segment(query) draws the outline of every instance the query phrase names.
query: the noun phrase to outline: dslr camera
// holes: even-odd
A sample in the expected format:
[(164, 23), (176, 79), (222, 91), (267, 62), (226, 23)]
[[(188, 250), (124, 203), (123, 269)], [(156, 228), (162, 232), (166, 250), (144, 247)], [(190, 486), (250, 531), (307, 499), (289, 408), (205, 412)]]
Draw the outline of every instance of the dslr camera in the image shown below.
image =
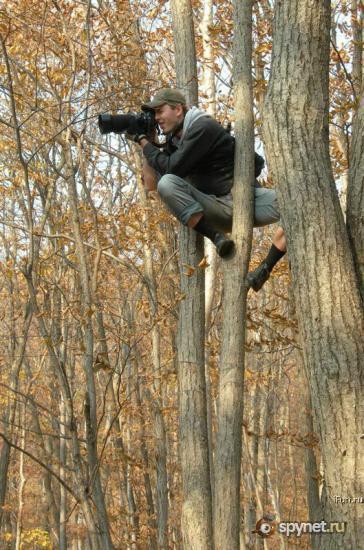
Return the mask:
[(101, 134), (115, 133), (142, 134), (151, 135), (157, 127), (157, 123), (156, 123), (153, 109), (142, 108), (142, 112), (135, 114), (133, 113), (117, 115), (103, 114), (99, 115), (98, 119), (98, 123)]

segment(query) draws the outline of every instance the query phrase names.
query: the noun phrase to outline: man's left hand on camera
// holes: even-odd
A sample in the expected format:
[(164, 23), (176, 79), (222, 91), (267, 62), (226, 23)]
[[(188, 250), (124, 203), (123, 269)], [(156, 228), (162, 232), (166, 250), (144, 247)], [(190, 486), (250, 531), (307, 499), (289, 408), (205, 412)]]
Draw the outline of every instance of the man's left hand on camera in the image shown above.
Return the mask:
[[(125, 137), (129, 140), (139, 144), (139, 145), (143, 145), (149, 141), (146, 135), (144, 134), (133, 134), (125, 133)], [(145, 143), (143, 144), (142, 141), (145, 140)]]

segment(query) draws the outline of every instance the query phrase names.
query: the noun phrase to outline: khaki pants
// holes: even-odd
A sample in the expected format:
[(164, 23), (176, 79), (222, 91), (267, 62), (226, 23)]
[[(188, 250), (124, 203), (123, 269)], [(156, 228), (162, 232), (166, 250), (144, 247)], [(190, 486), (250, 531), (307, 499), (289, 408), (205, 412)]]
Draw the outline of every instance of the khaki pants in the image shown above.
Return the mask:
[[(191, 216), (197, 213), (203, 212), (206, 222), (218, 231), (223, 232), (230, 232), (232, 227), (233, 200), (231, 192), (227, 195), (219, 197), (203, 193), (186, 181), (179, 177), (171, 174), (166, 174), (158, 181), (158, 192), (164, 202), (176, 218), (184, 225), (186, 225)], [(254, 188), (254, 227), (259, 227), (271, 224), (277, 222), (280, 218), (275, 190), (266, 188)]]

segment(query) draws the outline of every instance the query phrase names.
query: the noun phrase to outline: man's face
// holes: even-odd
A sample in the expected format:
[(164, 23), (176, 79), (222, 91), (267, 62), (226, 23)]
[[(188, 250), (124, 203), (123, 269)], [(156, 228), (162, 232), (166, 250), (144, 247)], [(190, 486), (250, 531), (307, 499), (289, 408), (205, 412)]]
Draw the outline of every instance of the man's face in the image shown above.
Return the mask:
[(167, 134), (175, 129), (178, 124), (182, 121), (184, 117), (182, 105), (177, 105), (172, 107), (167, 104), (161, 106), (154, 109), (155, 113), (155, 118), (161, 129), (164, 134)]

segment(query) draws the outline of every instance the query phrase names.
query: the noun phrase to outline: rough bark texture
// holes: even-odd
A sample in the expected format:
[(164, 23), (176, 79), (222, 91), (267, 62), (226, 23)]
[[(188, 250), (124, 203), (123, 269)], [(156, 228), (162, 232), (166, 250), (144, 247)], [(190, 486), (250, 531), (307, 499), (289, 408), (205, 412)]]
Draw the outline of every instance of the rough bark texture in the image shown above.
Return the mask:
[(346, 534), (323, 536), (319, 548), (359, 548), (363, 539), (363, 520), (364, 510), (362, 505), (336, 503), (335, 496), (353, 498), (364, 494), (363, 470), (361, 465), (364, 443), (362, 436), (363, 416), (363, 312), (351, 249), (331, 170), (328, 142), (328, 79), (330, 16), (330, 0), (292, 0), (275, 4), (272, 73), (268, 91), (264, 121), (264, 132), (270, 169), (277, 188), (283, 223), (287, 234), (297, 312), (311, 391), (314, 413), (318, 427), (324, 467), (325, 489), (322, 503), (325, 521), (348, 521)]
[(215, 548), (221, 550), (231, 550), (240, 548), (239, 540), (241, 519), (240, 506), (240, 477), (242, 434), (243, 394), (243, 376), (246, 308), (246, 290), (244, 282), (250, 255), (252, 231), (253, 201), (253, 189), (251, 184), (254, 179), (253, 159), (254, 155), (254, 129), (251, 70), (252, 40), (252, 0), (244, 0), (234, 3), (234, 74), (235, 132), (236, 138), (234, 187), (233, 191), (234, 203), (232, 237), (236, 244), (236, 254), (234, 259), (224, 264), (224, 293), (223, 312), (224, 316), (221, 358), (219, 369), (218, 411), (215, 459), (214, 530)]
[[(182, 473), (182, 535), (184, 549), (208, 549), (212, 547), (212, 507), (209, 469), (205, 379), (204, 364), (204, 272), (198, 268), (192, 277), (186, 277), (184, 264), (197, 266), (203, 255), (203, 239), (190, 229), (181, 227), (179, 234), (181, 277), (181, 289), (186, 297), (181, 303), (178, 332), (178, 359), (180, 453)], [(197, 105), (197, 72), (192, 10), (190, 0), (173, 0), (171, 4), (173, 19), (173, 28), (175, 51), (177, 86), (182, 89), (191, 105)]]
[(355, 91), (357, 96), (359, 97), (362, 83), (363, 71), (362, 61), (363, 53), (363, 7), (362, 0), (351, 0), (351, 22), (353, 30), (353, 50), (352, 73), (352, 78)]
[[(307, 499), (310, 521), (314, 522), (317, 518), (322, 517), (322, 512), (319, 489), (319, 471), (314, 450), (310, 447), (307, 447), (305, 454), (305, 467), (307, 479)], [(314, 429), (311, 410), (311, 399), (309, 405), (309, 410), (306, 417), (307, 425), (307, 433), (314, 433)], [(319, 550), (320, 546), (320, 540), (314, 533), (311, 537), (312, 550)]]
[(351, 150), (348, 194), (347, 199), (347, 224), (351, 243), (353, 248), (355, 263), (363, 300), (364, 300), (364, 86), (363, 89), (360, 104), (354, 120)]
[[(204, 304), (195, 296), (203, 286), (204, 273), (199, 270), (196, 275), (188, 279), (182, 272), (181, 279), (182, 292), (186, 294), (186, 298), (181, 306), (179, 325), (178, 344), (179, 369), (178, 373), (179, 387), (179, 413), (180, 455), (181, 459), (183, 494), (182, 517), (182, 532), (184, 549), (206, 549), (212, 547), (212, 509), (209, 470), (206, 401), (206, 389), (204, 371), (204, 347), (201, 343), (204, 338)], [(180, 244), (181, 261), (186, 258), (188, 263), (196, 253), (202, 254), (202, 242), (200, 242), (198, 251), (191, 249), (192, 244), (190, 239), (181, 239)]]

